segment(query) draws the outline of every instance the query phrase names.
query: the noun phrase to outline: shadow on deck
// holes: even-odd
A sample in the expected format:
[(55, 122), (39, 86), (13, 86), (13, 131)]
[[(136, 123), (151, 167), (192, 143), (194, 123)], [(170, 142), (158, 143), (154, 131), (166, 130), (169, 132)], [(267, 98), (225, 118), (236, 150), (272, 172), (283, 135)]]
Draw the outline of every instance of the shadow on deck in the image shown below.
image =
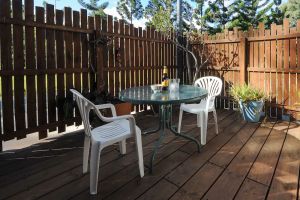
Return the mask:
[[(127, 144), (127, 152), (126, 156), (120, 156), (117, 145), (109, 147), (102, 152), (101, 159), (98, 196), (89, 196), (89, 174), (82, 175), (82, 158), (83, 132), (74, 133), (59, 137), (55, 140), (15, 152), (0, 154), (0, 199), (121, 199), (213, 199), (290, 199), (296, 199), (299, 195), (300, 134), (300, 127), (296, 123), (276, 122), (266, 122), (259, 124), (244, 123), (238, 113), (227, 110), (218, 110), (219, 124), (219, 135), (216, 135), (213, 124), (208, 125), (207, 143), (198, 154), (195, 144), (181, 138), (177, 138), (172, 134), (168, 133), (156, 158), (153, 174), (146, 173), (144, 178), (140, 180), (138, 169), (134, 140), (129, 140)], [(183, 129), (188, 131), (193, 135), (199, 138), (199, 130), (196, 126), (196, 117), (186, 113), (183, 122)], [(148, 163), (157, 134), (143, 136), (144, 162)], [(143, 129), (151, 128), (157, 124), (157, 118), (150, 115), (142, 115), (137, 117), (137, 124)]]

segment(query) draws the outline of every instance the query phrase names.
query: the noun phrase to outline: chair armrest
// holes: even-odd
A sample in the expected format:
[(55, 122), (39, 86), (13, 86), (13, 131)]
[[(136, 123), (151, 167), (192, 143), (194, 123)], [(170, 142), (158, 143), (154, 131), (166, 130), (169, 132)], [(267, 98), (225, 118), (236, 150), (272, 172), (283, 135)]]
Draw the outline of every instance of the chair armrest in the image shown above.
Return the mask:
[(98, 110), (110, 108), (112, 113), (113, 118), (114, 117), (118, 116), (116, 114), (116, 110), (114, 105), (109, 103), (105, 104), (103, 104), (95, 105), (95, 106)]

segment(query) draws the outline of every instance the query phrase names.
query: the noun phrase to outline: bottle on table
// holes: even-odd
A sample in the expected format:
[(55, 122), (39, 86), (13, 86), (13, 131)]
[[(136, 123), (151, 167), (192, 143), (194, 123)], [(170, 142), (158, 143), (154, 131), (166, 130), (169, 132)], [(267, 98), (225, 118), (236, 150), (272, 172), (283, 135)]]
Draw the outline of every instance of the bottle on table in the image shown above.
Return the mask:
[(161, 86), (162, 84), (162, 91), (167, 91), (168, 89), (169, 83), (168, 70), (166, 66), (164, 66), (163, 73), (162, 82)]

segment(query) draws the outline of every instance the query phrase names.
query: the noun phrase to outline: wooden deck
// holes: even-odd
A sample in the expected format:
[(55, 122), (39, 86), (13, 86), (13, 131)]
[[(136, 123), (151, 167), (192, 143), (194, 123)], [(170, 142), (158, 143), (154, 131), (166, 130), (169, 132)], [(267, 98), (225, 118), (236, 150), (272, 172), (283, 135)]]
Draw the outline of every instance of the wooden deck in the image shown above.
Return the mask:
[[(245, 123), (236, 112), (225, 110), (218, 111), (220, 133), (216, 136), (213, 124), (208, 126), (208, 143), (203, 146), (199, 154), (196, 150), (196, 146), (182, 138), (177, 138), (169, 133), (164, 142), (155, 161), (154, 171), (151, 176), (147, 171), (143, 179), (139, 178), (136, 155), (133, 140), (128, 141), (126, 156), (120, 156), (116, 146), (105, 149), (101, 155), (99, 196), (89, 196), (89, 174), (82, 175), (82, 156), (83, 132), (70, 134), (48, 142), (15, 152), (5, 152), (0, 155), (0, 199), (47, 199), (51, 200), (64, 199), (151, 199), (155, 200), (164, 199), (180, 200), (185, 199), (243, 199), (270, 199), (274, 200), (297, 199), (299, 195), (300, 134), (300, 127), (296, 123), (278, 122), (267, 122), (260, 124)], [(143, 136), (144, 160), (148, 163), (154, 142), (157, 138), (157, 134)], [(196, 126), (195, 115), (184, 115), (183, 130), (188, 130), (195, 136), (199, 135), (199, 130)], [(157, 122), (156, 117), (148, 115), (137, 116), (137, 123), (143, 129), (153, 127)]]

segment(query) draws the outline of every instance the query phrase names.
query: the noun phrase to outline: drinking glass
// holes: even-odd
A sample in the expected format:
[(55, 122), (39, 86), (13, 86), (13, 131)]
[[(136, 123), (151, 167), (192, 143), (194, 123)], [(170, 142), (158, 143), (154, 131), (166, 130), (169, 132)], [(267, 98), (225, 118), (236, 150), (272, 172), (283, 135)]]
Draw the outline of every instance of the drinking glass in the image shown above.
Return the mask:
[(172, 92), (176, 92), (180, 89), (179, 88), (180, 79), (170, 79), (169, 82), (169, 91)]

